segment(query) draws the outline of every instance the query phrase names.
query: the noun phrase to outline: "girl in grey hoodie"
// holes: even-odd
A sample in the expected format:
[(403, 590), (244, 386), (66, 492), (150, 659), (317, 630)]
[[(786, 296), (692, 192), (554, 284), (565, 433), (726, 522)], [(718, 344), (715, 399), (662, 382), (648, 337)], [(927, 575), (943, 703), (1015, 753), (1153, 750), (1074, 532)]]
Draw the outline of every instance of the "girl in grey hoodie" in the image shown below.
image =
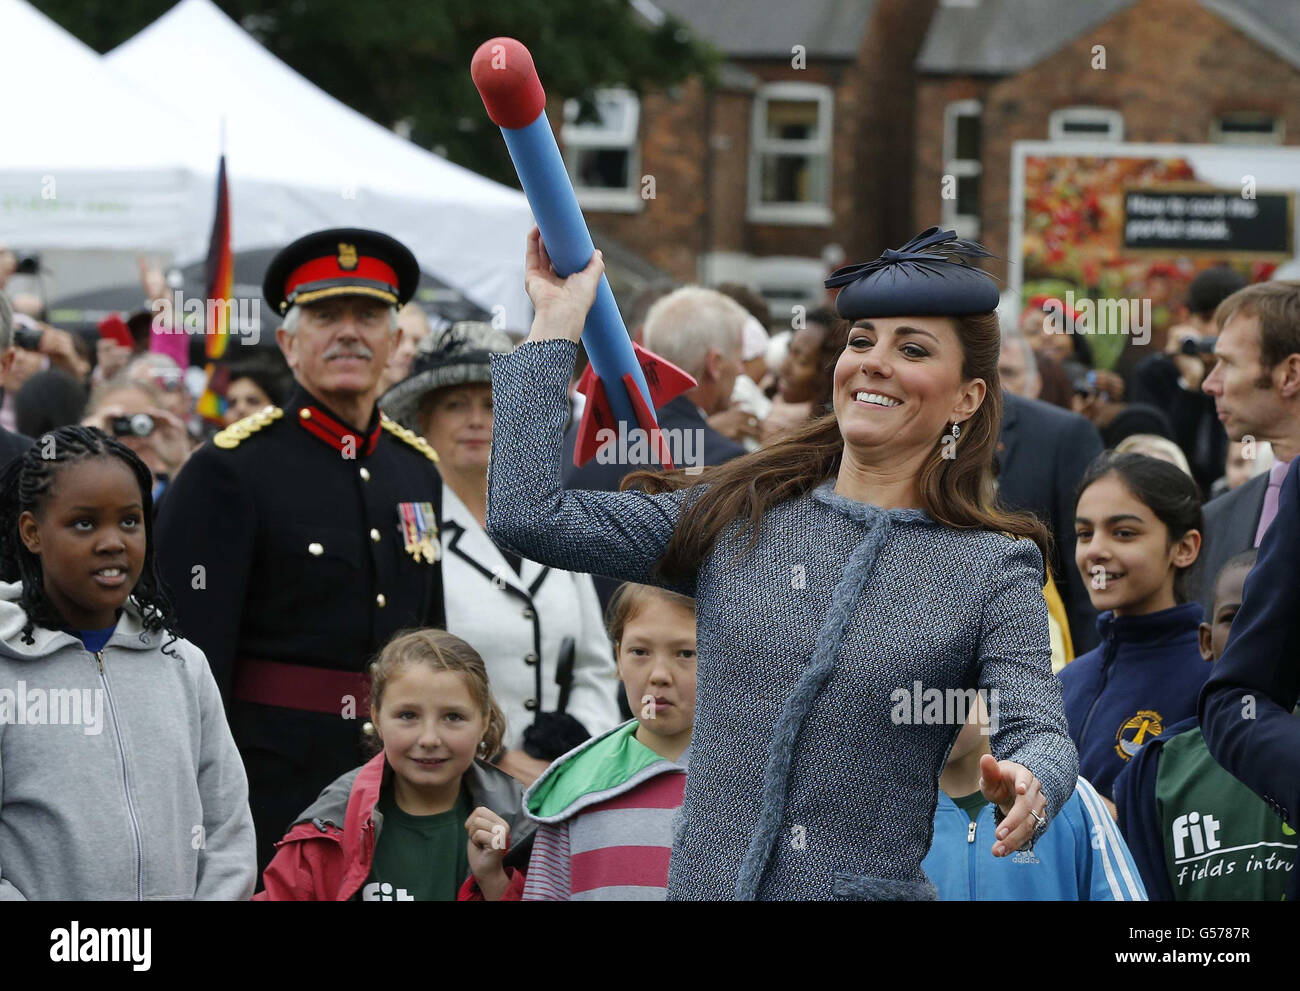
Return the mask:
[(0, 475), (0, 900), (46, 899), (89, 900), (248, 899), (256, 880), (255, 849), (245, 773), (227, 725), (219, 694), (202, 651), (176, 635), (171, 600), (155, 572), (150, 471), (131, 450), (97, 430), (69, 426), (45, 435)]

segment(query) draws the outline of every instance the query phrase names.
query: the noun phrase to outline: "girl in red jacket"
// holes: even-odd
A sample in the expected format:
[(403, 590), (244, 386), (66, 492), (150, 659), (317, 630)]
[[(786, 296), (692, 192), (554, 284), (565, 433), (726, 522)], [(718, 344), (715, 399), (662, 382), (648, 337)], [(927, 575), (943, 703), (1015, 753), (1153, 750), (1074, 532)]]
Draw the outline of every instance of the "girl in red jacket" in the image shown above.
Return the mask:
[(523, 889), (523, 872), (505, 864), (513, 841), (518, 855), (535, 826), (522, 812), (522, 789), (515, 779), (485, 761), (500, 749), (506, 722), (490, 691), (483, 659), (468, 643), (444, 631), (429, 628), (395, 636), (372, 666), (371, 718), (383, 748), (370, 762), (333, 782), (288, 831), (266, 871), (260, 900), (360, 900), (364, 901), (518, 899)]

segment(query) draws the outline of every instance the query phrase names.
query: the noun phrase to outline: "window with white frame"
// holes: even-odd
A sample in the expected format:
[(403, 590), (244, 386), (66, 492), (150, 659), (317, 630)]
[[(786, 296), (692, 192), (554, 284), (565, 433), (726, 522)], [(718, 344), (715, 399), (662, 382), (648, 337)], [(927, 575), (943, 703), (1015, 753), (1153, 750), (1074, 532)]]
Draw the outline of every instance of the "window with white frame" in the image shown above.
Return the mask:
[(581, 205), (594, 210), (635, 211), (642, 209), (643, 200), (640, 194), (640, 160), (638, 138), (640, 104), (637, 96), (628, 89), (599, 89), (595, 94), (596, 120), (578, 122), (579, 104), (576, 100), (565, 101), (562, 135), (565, 163)]
[(944, 158), (944, 186), (952, 185), (951, 194), (946, 189), (942, 199), (942, 217), (944, 226), (955, 230), (959, 237), (974, 238), (979, 235), (980, 221), (980, 185), (982, 173), (981, 145), (982, 141), (982, 103), (976, 99), (951, 102), (945, 109), (943, 146)]
[(1054, 111), (1049, 118), (1049, 139), (1054, 140), (1078, 140), (1123, 141), (1123, 117), (1121, 112), (1113, 109), (1098, 107), (1070, 107)]
[(1283, 138), (1283, 121), (1277, 116), (1267, 113), (1242, 111), (1221, 114), (1211, 123), (1210, 140), (1215, 143), (1241, 145), (1281, 145)]
[(829, 87), (810, 83), (780, 82), (761, 86), (754, 98), (749, 176), (748, 219), (755, 222), (826, 225), (830, 223), (830, 157), (832, 134), (832, 93)]

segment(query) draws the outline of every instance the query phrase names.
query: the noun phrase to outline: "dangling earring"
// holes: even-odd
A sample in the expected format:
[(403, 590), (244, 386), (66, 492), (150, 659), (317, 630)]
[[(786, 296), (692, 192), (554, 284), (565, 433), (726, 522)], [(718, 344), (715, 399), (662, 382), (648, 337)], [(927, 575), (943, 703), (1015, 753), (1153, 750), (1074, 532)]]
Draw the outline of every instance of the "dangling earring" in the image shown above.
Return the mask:
[(958, 423), (954, 422), (951, 427), (951, 435), (955, 441), (960, 435), (960, 431), (961, 429)]
[(487, 748), (487, 744), (486, 740), (481, 740), (478, 745), (478, 749), (480, 753), (486, 753)]

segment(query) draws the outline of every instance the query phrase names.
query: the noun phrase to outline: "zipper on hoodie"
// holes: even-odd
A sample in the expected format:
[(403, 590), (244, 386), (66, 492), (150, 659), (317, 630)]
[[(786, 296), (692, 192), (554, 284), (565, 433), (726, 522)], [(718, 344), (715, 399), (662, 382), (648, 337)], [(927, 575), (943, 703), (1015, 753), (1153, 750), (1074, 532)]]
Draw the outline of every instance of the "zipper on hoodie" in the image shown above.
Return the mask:
[(1081, 742), (1086, 739), (1086, 732), (1098, 704), (1106, 688), (1118, 647), (1118, 639), (1112, 636), (1106, 645), (1101, 666), (1101, 682), (1096, 695), (1091, 703), (1080, 731), (1079, 738)]
[(977, 822), (973, 819), (969, 825), (967, 836), (970, 898), (972, 901), (977, 899), (976, 890), (976, 873), (977, 849), (975, 845)]
[(131, 795), (129, 771), (119, 722), (104, 666), (103, 651), (94, 652), (109, 707), (122, 764), (125, 799), (134, 834), (137, 871), (137, 900), (143, 901), (143, 893), (142, 836), (137, 815)]

